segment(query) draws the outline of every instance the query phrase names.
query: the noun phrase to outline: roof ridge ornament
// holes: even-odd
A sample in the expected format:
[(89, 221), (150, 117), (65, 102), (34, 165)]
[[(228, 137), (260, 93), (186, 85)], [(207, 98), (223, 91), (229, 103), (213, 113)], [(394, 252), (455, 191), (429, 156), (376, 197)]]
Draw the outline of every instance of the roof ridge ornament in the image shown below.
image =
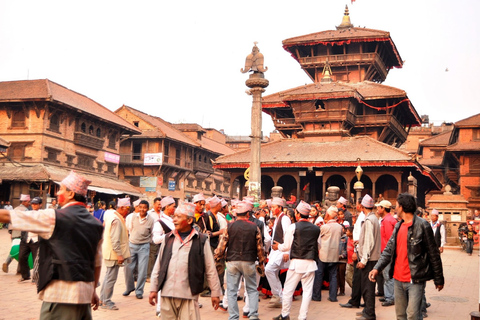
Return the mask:
[(264, 65), (264, 57), (257, 46), (258, 42), (254, 41), (254, 46), (252, 49), (252, 53), (249, 54), (246, 58), (245, 64), (245, 68), (240, 70), (242, 73), (246, 73), (249, 71), (253, 71), (256, 73), (260, 72), (263, 73), (267, 71), (268, 67), (264, 68), (263, 63)]
[(354, 27), (350, 20), (348, 5), (346, 5), (344, 15), (341, 24), (338, 26), (336, 26), (337, 31), (338, 30), (352, 28)]

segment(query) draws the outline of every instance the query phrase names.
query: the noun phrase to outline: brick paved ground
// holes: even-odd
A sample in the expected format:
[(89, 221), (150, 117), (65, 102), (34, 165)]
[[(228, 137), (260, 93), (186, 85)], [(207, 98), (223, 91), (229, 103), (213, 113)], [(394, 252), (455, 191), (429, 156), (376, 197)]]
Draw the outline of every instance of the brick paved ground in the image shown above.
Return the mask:
[[(435, 291), (433, 283), (429, 282), (427, 286), (427, 299), (433, 305), (428, 309), (429, 319), (443, 319), (447, 320), (470, 319), (469, 312), (478, 310), (479, 306), (479, 259), (477, 250), (472, 257), (455, 248), (448, 248), (442, 256), (446, 281), (445, 289), (440, 292)], [(38, 319), (41, 301), (37, 299), (35, 286), (30, 283), (17, 283), (19, 276), (15, 275), (17, 261), (11, 263), (8, 275), (0, 271), (0, 320), (4, 319), (29, 320)], [(99, 310), (94, 312), (94, 319), (130, 320), (139, 319), (155, 319), (155, 308), (148, 304), (147, 294), (143, 300), (137, 300), (133, 294), (129, 297), (123, 297), (122, 293), (125, 289), (123, 271), (120, 271), (113, 298), (120, 310), (116, 311)], [(309, 311), (309, 319), (355, 319), (355, 312), (360, 309), (345, 309), (327, 300), (327, 292), (323, 292), (324, 301), (311, 303)], [(200, 298), (200, 302), (205, 306), (201, 309), (202, 319), (228, 319), (228, 313), (219, 310), (214, 311), (210, 304), (210, 300), (206, 298)], [(6, 257), (10, 244), (9, 235), (3, 228), (0, 232), (0, 263)], [(383, 319), (390, 320), (395, 318), (394, 307), (382, 307), (378, 301), (376, 307), (377, 319)], [(261, 319), (270, 319), (280, 313), (280, 309), (266, 309), (266, 300), (261, 300), (259, 310)], [(293, 302), (291, 318), (296, 319), (301, 300)], [(350, 291), (347, 284), (347, 296), (338, 298), (340, 303), (347, 302)], [(243, 302), (239, 302), (240, 306), (243, 306)]]

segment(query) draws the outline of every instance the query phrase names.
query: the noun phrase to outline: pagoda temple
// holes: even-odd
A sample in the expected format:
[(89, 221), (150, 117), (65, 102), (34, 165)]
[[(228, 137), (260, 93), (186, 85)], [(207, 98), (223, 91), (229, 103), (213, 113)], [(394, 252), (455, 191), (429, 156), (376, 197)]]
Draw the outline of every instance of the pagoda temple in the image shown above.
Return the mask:
[[(410, 128), (421, 125), (422, 121), (404, 90), (381, 84), (386, 78), (390, 69), (402, 67), (403, 62), (389, 32), (352, 26), (347, 6), (342, 21), (335, 29), (291, 38), (283, 41), (283, 47), (296, 60), (313, 82), (266, 96), (262, 99), (262, 111), (271, 116), (276, 129), (283, 137), (282, 141), (261, 145), (262, 197), (269, 198), (273, 186), (282, 186), (286, 199), (291, 194), (308, 201), (323, 200), (328, 187), (335, 186), (340, 188), (340, 195), (348, 197), (353, 192), (353, 186), (357, 179), (353, 173), (359, 164), (364, 170), (361, 180), (365, 186), (362, 193), (394, 200), (399, 193), (407, 191), (410, 176), (417, 183), (416, 196), (420, 205), (424, 205), (425, 194), (430, 190), (441, 188), (440, 183), (429, 168), (421, 165), (416, 159), (398, 148), (406, 141)], [(236, 195), (232, 187), (232, 197), (243, 196), (243, 172), (249, 165), (249, 149), (232, 155), (219, 157), (214, 167), (231, 172), (232, 185), (239, 185), (240, 194)]]

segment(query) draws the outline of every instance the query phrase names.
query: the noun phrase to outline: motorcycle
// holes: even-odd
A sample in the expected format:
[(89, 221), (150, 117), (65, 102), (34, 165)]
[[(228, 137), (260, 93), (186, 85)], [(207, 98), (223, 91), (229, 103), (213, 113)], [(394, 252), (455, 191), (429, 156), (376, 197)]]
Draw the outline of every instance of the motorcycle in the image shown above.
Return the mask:
[(468, 228), (466, 223), (461, 223), (458, 229), (458, 237), (461, 247), (463, 251), (466, 251), (467, 238), (466, 233), (468, 229)]

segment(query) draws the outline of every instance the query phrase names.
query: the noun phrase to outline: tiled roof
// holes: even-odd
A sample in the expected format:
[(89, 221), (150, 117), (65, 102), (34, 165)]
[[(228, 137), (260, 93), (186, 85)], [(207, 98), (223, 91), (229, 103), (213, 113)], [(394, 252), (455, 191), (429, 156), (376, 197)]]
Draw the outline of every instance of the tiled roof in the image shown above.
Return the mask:
[(407, 100), (408, 106), (405, 110), (410, 113), (415, 122), (411, 124), (420, 125), (422, 120), (408, 98), (405, 91), (394, 87), (388, 86), (370, 81), (365, 81), (354, 83), (350, 83), (338, 81), (330, 83), (312, 83), (278, 92), (262, 98), (262, 109), (287, 107), (286, 102), (298, 100), (321, 100), (345, 98), (354, 98), (368, 105), (374, 100), (392, 98)]
[(473, 126), (474, 127), (480, 127), (480, 114), (477, 114), (465, 119), (455, 122), (455, 127), (469, 127)]
[(231, 148), (227, 145), (223, 144), (211, 139), (204, 136), (202, 136), (202, 138), (200, 142), (202, 147), (203, 148), (208, 150), (219, 155), (229, 155), (235, 153), (235, 150)]
[[(359, 136), (333, 142), (319, 142), (305, 141), (301, 139), (285, 139), (261, 145), (261, 159), (262, 167), (275, 167), (278, 165), (295, 163), (299, 165), (308, 163), (312, 166), (336, 166), (342, 163), (352, 166), (356, 166), (358, 162), (357, 159), (361, 159), (362, 166), (371, 163), (385, 163), (385, 165), (394, 165), (393, 162), (400, 162), (404, 163), (409, 162), (414, 166), (408, 153), (388, 145), (366, 136)], [(220, 157), (216, 159), (215, 163), (219, 168), (226, 167), (231, 164), (248, 166), (251, 160), (251, 150), (248, 149), (234, 154)]]
[(149, 115), (143, 112), (133, 108), (124, 105), (122, 108), (129, 110), (133, 114), (145, 121), (149, 123), (157, 129), (153, 130), (144, 130), (139, 137), (162, 138), (167, 138), (178, 141), (189, 145), (198, 147), (200, 144), (184, 134), (179, 130), (175, 128), (172, 124), (158, 117)]
[(424, 158), (419, 160), (420, 163), (425, 166), (431, 167), (435, 167), (442, 166), (443, 164), (443, 157), (435, 157), (437, 158), (424, 159)]
[(451, 129), (450, 131), (444, 132), (433, 136), (423, 140), (420, 143), (421, 146), (447, 146), (449, 142), (451, 134)]
[[(314, 142), (301, 139), (285, 139), (261, 145), (260, 163), (262, 168), (296, 168), (315, 167), (320, 168), (355, 167), (359, 164), (363, 167), (409, 167), (417, 170), (439, 188), (441, 184), (433, 174), (431, 169), (422, 165), (414, 160), (408, 153), (392, 146), (385, 144), (367, 136), (357, 136), (334, 142)], [(221, 169), (243, 169), (249, 167), (251, 159), (251, 149), (246, 149), (231, 155), (221, 156), (215, 160), (214, 168)]]
[(390, 32), (365, 28), (351, 27), (353, 28), (334, 30), (328, 30), (310, 34), (295, 37), (284, 40), (282, 43), (285, 50), (290, 51), (288, 48), (293, 46), (300, 45), (308, 46), (323, 43), (327, 43), (336, 42), (340, 43), (345, 42), (349, 43), (354, 42), (384, 41), (390, 44), (396, 58), (396, 63), (395, 67), (402, 67), (403, 63), (401, 58), (395, 45), (391, 39)]
[(178, 129), (184, 131), (191, 131), (198, 132), (198, 131), (202, 132), (206, 132), (204, 128), (201, 126), (197, 124), (193, 123), (179, 123), (177, 124), (173, 124), (171, 125)]
[[(8, 164), (0, 167), (0, 175), (3, 180), (29, 180), (25, 177), (30, 177), (30, 181), (49, 181), (60, 182), (69, 174), (70, 170), (62, 168), (42, 164), (30, 166), (13, 166)], [(114, 177), (109, 177), (101, 174), (87, 173), (76, 170), (77, 173), (92, 181), (92, 182), (88, 188), (94, 190), (95, 187), (105, 189), (106, 193), (117, 194), (125, 193), (132, 195), (140, 196), (142, 195), (141, 191), (127, 182)]]
[(318, 42), (329, 41), (342, 41), (352, 39), (363, 39), (380, 38), (385, 39), (390, 38), (390, 33), (386, 31), (364, 28), (353, 27), (348, 29), (328, 30), (309, 34), (290, 38), (282, 41), (283, 46), (287, 46), (296, 45), (318, 41)]
[(472, 142), (464, 143), (456, 143), (451, 145), (447, 147), (447, 151), (474, 151), (478, 153), (480, 149), (480, 141), (470, 141)]
[(362, 81), (364, 82), (352, 83), (343, 82), (321, 83), (313, 83), (282, 91), (263, 97), (262, 101), (265, 106), (272, 103), (280, 103), (284, 101), (295, 100), (294, 96), (310, 96), (314, 99), (332, 99), (338, 97), (354, 97), (363, 100), (371, 100), (389, 98), (406, 98), (407, 96), (405, 91), (397, 88), (369, 81)]
[(129, 132), (140, 134), (140, 130), (100, 104), (89, 98), (47, 79), (41, 79), (39, 80), (34, 80), (12, 81), (0, 82), (0, 102), (40, 101), (50, 101), (64, 104), (73, 108), (84, 112), (90, 115), (101, 119), (106, 122), (109, 122), (121, 127)]

